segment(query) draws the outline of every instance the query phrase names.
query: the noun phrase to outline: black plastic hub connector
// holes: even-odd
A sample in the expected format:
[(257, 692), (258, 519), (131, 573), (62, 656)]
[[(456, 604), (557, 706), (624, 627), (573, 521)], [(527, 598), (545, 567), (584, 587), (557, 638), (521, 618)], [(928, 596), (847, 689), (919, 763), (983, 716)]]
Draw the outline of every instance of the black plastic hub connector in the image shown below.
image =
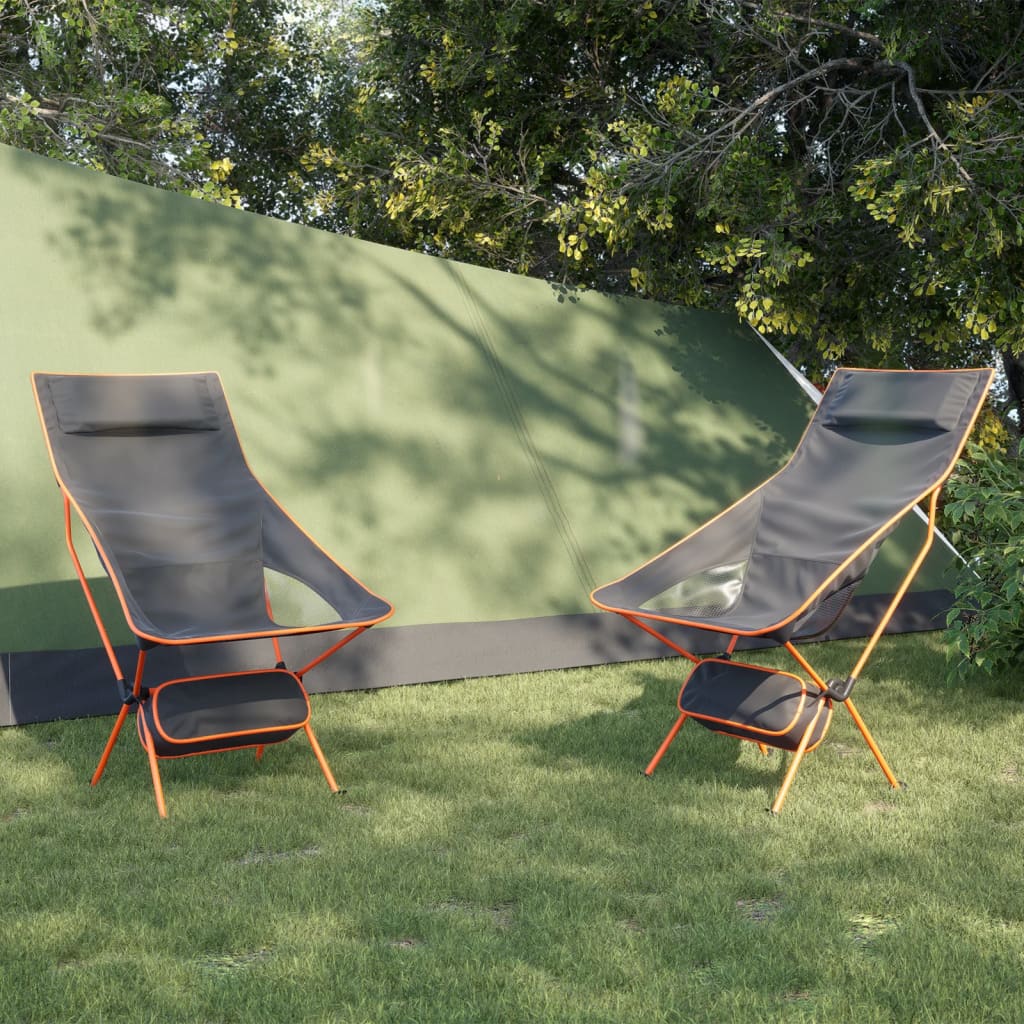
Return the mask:
[(849, 697), (856, 682), (855, 677), (851, 676), (845, 680), (833, 679), (828, 681), (827, 687), (824, 693), (831, 699), (838, 702), (845, 702)]

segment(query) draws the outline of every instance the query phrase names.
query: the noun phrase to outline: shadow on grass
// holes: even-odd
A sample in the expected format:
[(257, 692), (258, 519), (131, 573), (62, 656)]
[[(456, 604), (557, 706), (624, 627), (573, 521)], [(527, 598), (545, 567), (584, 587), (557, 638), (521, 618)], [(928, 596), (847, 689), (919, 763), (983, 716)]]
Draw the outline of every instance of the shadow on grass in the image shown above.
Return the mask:
[(694, 721), (686, 723), (650, 778), (643, 779), (644, 770), (679, 715), (675, 701), (686, 666), (675, 662), (679, 680), (666, 680), (665, 665), (660, 673), (639, 665), (631, 682), (644, 688), (642, 694), (623, 706), (594, 712), (580, 718), (543, 729), (516, 731), (516, 740), (531, 748), (539, 763), (554, 765), (570, 761), (596, 766), (627, 777), (639, 776), (652, 787), (662, 783), (704, 784), (710, 782), (736, 788), (777, 786), (786, 767), (776, 751), (752, 763), (743, 753), (748, 744), (714, 732)]
[[(897, 637), (883, 639), (862, 675), (854, 694), (855, 704), (898, 777), (902, 777), (900, 766), (901, 742), (911, 726), (920, 734), (922, 744), (936, 730), (959, 734), (959, 743), (983, 744), (985, 731), (1005, 726), (1005, 716), (1024, 714), (1024, 687), (1015, 673), (976, 676), (961, 682), (949, 681), (942, 633), (919, 634), (906, 642)], [(543, 729), (518, 732), (516, 738), (533, 749), (540, 763), (556, 764), (572, 759), (625, 774), (642, 773), (676, 720), (678, 690), (689, 669), (687, 665), (673, 660), (651, 667), (649, 662), (621, 668), (631, 685), (643, 691), (626, 705), (596, 711), (572, 721)], [(751, 744), (710, 730), (695, 721), (687, 721), (651, 776), (652, 785), (666, 779), (697, 785), (712, 783), (732, 788), (768, 788), (773, 796), (791, 760), (788, 753), (773, 749), (763, 759)], [(832, 725), (820, 747), (808, 755), (803, 771), (817, 758), (846, 762), (851, 756), (862, 758), (870, 773), (879, 771), (873, 757), (845, 708), (836, 703)], [(808, 645), (803, 653), (824, 678), (846, 677), (867, 641), (854, 640)], [(743, 660), (802, 673), (783, 651), (747, 653)]]
[[(60, 1008), (88, 996), (95, 1018), (142, 1019), (128, 1004), (148, 998), (147, 1011), (169, 1021), (240, 1020), (240, 999), (257, 1019), (305, 1019), (583, 1022), (634, 1020), (738, 1021), (971, 1020), (970, 1008), (992, 1008), (981, 1020), (1016, 1020), (1008, 995), (1018, 984), (1024, 909), (1019, 882), (1020, 783), (984, 781), (999, 772), (992, 744), (1009, 751), (1015, 707), (996, 693), (999, 682), (943, 689), (931, 674), (943, 665), (940, 645), (916, 639), (884, 644), (863, 683), (862, 707), (888, 754), (919, 761), (912, 789), (885, 814), (862, 805), (885, 785), (864, 748), (840, 764), (828, 754), (832, 742), (853, 744), (849, 722), (807, 762), (828, 766), (772, 828), (743, 790), (776, 788), (779, 763), (761, 764), (755, 749), (688, 724), (650, 782), (638, 774), (671, 723), (682, 665), (659, 664), (314, 698), (313, 724), (348, 798), (330, 798), (301, 736), (270, 749), (259, 767), (247, 751), (165, 764), (171, 822), (156, 820), (144, 758), (130, 732), (119, 744), (100, 795), (90, 797), (87, 782), (110, 721), (50, 724), (1, 734), (24, 810), (4, 823), (13, 854), (5, 881), (8, 958), (0, 969), (17, 988), (10, 1019), (60, 1019)], [(845, 667), (860, 645), (839, 643), (815, 650), (814, 662)], [(94, 878), (116, 861), (117, 898)], [(959, 746), (934, 743), (937, 724), (957, 735)], [(127, 951), (145, 970), (123, 971)], [(119, 985), (96, 987), (117, 969)]]

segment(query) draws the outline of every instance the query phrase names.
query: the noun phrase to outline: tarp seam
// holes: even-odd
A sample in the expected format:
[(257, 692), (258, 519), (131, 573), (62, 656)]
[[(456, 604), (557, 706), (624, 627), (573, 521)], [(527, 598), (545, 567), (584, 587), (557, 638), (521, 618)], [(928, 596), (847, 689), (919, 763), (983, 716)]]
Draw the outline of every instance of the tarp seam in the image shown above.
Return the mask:
[(571, 521), (543, 458), (534, 441), (515, 389), (493, 343), (485, 318), (471, 290), (457, 267), (453, 267), (453, 273), (465, 302), (484, 353), (508, 412), (521, 447), (526, 455), (548, 510), (584, 593), (589, 594), (597, 584), (584, 552), (575, 534)]

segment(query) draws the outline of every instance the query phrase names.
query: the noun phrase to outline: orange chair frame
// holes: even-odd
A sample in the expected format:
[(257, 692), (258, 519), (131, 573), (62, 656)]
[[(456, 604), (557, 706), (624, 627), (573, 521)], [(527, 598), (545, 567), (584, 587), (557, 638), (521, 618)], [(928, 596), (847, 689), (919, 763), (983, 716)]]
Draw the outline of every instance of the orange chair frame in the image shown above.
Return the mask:
[[(98, 607), (75, 547), (73, 533), (72, 502), (68, 494), (62, 490), (64, 505), (65, 539), (76, 573), (83, 590), (90, 612), (98, 630), (104, 650), (118, 684), (126, 689), (124, 673)], [(130, 695), (123, 702), (91, 780), (91, 785), (96, 786), (102, 777), (127, 717), (138, 704), (142, 691), (147, 649), (139, 647)], [(144, 728), (138, 731), (147, 755), (159, 816), (167, 818), (166, 804), (158, 764), (160, 757), (156, 754), (152, 740)], [(354, 627), (324, 652), (297, 670), (291, 670), (301, 683), (304, 675), (368, 629), (368, 624)], [(317, 762), (331, 791), (337, 794), (340, 790), (308, 719), (303, 728)], [(283, 663), (279, 636), (270, 636), (279, 666)], [(257, 761), (262, 759), (265, 746), (254, 743)], [(102, 549), (97, 546), (100, 559), (104, 559)], [(269, 612), (270, 602), (268, 593), (266, 597)], [(247, 749), (243, 746), (230, 749)]]

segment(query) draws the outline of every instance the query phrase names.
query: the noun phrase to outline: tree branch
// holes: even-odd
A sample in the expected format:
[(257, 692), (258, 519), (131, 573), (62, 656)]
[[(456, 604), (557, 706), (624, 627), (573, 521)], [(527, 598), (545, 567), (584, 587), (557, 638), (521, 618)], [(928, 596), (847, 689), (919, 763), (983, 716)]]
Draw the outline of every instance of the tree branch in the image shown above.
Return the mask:
[[(6, 93), (2, 97), (2, 103), (20, 106), (55, 131), (57, 127), (71, 123), (65, 112), (69, 104), (76, 102), (74, 98), (66, 97), (59, 100), (42, 100), (38, 106), (27, 103), (22, 96)], [(146, 142), (140, 139), (114, 133), (108, 125), (98, 130), (96, 138), (106, 143), (121, 146), (133, 147), (153, 154), (159, 151), (160, 145)]]
[(966, 184), (973, 185), (973, 179), (944, 140), (939, 136), (930, 119), (920, 94), (917, 89), (915, 72), (910, 64), (904, 61), (892, 62), (893, 66), (903, 71), (906, 77), (908, 91), (928, 136), (936, 147), (948, 157), (956, 169), (958, 174)]
[[(878, 36), (838, 23), (785, 11), (777, 11), (777, 16), (814, 27), (826, 29), (867, 43), (879, 49), (884, 49), (884, 43)], [(745, 0), (742, 6), (747, 9), (758, 13), (762, 5), (751, 0)]]

